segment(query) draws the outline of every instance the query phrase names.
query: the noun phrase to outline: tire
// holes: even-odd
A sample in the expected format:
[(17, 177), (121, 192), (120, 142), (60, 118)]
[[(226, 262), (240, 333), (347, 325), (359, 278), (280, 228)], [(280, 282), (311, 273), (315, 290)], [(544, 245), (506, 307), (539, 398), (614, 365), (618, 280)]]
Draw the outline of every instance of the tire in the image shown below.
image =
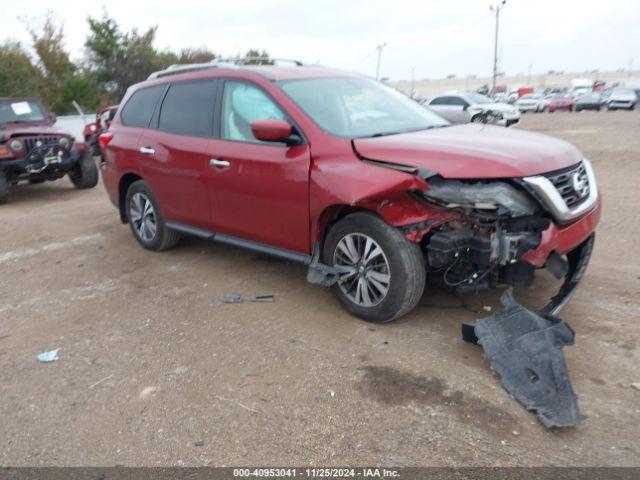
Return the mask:
[[(333, 294), (349, 313), (366, 321), (377, 323), (389, 322), (411, 311), (418, 303), (424, 291), (426, 279), (426, 268), (424, 256), (418, 244), (408, 241), (400, 231), (390, 226), (379, 217), (371, 213), (359, 213), (348, 215), (336, 223), (328, 232), (323, 249), (323, 262), (329, 265), (353, 265), (354, 274), (343, 274), (344, 279), (331, 287)], [(358, 258), (369, 256), (369, 263), (355, 262), (344, 253), (349, 250), (349, 238), (357, 252), (366, 252)], [(376, 285), (385, 286), (384, 279), (386, 275), (386, 293)], [(363, 294), (358, 295), (358, 291), (364, 292), (362, 288), (366, 289), (367, 302)], [(381, 252), (373, 256), (378, 246)], [(378, 274), (373, 280), (368, 274)]]
[(487, 123), (487, 121), (486, 117), (481, 114), (477, 114), (471, 118), (470, 121), (472, 123)]
[(632, 104), (629, 109), (629, 111), (633, 111), (635, 108), (635, 104)]
[(3, 204), (7, 202), (8, 198), (9, 183), (4, 172), (0, 172), (0, 204)]
[[(138, 180), (130, 185), (125, 198), (125, 207), (126, 217), (132, 232), (139, 244), (144, 248), (153, 251), (161, 251), (169, 249), (175, 246), (180, 241), (180, 233), (168, 228), (154, 194), (146, 182), (142, 180)], [(147, 201), (151, 207), (148, 211)]]
[(99, 176), (98, 169), (90, 151), (84, 151), (77, 167), (69, 173), (70, 180), (77, 189), (86, 189), (93, 188), (97, 185)]
[(45, 182), (47, 180), (43, 178), (33, 178), (28, 180), (29, 184), (40, 184)]

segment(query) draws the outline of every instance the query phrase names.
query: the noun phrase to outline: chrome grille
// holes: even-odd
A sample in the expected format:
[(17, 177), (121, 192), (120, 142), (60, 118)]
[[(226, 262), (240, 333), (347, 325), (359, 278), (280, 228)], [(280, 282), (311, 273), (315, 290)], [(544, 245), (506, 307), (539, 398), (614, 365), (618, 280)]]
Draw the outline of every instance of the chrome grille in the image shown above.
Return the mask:
[(584, 164), (582, 162), (577, 166), (571, 168), (571, 169), (560, 172), (556, 172), (544, 175), (549, 179), (563, 199), (568, 207), (571, 208), (578, 205), (589, 197), (590, 189), (589, 181)]
[(25, 137), (23, 140), (25, 146), (25, 150), (28, 154), (34, 147), (37, 147), (39, 141), (41, 145), (54, 145), (58, 143), (60, 136), (44, 136), (42, 137)]

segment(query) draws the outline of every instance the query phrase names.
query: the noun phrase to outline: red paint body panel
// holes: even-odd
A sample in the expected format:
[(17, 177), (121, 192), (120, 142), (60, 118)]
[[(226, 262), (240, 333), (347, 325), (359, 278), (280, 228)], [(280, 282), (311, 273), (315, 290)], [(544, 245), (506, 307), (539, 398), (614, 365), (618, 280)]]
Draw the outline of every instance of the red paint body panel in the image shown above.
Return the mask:
[[(150, 129), (143, 132), (138, 141), (138, 156), (143, 177), (151, 187), (157, 198), (167, 219), (211, 230), (213, 224), (209, 204), (209, 196), (207, 180), (207, 169), (209, 160), (208, 149), (211, 139), (178, 135)], [(152, 157), (139, 152), (140, 147), (150, 148), (156, 151)]]
[(374, 138), (356, 139), (354, 143), (357, 150), (364, 158), (420, 167), (435, 171), (445, 178), (501, 178), (530, 176), (557, 170), (577, 164), (584, 158), (579, 151), (568, 142), (539, 134), (513, 129), (506, 131), (501, 127), (476, 124), (462, 125), (411, 133)]
[(228, 161), (229, 167), (207, 167), (208, 187), (210, 198), (207, 208), (212, 212), (212, 230), (279, 247), (306, 253), (310, 251), (308, 239), (309, 221), (309, 185), (310, 151), (307, 145), (288, 147), (277, 144), (270, 145), (222, 140), (212, 140), (208, 148), (209, 158)]

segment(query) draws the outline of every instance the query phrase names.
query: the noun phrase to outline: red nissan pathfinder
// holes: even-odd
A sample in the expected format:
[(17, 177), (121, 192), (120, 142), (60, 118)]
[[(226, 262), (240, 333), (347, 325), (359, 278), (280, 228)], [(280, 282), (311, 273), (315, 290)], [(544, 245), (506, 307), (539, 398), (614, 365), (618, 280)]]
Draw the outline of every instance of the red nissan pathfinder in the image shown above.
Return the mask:
[(482, 289), (497, 285), (531, 285), (537, 269), (546, 269), (563, 281), (559, 291), (541, 311), (555, 315), (565, 305), (587, 267), (600, 214), (600, 200), (591, 163), (568, 142), (537, 134), (477, 124), (452, 126), (440, 116), (389, 87), (364, 76), (316, 66), (252, 65), (216, 61), (206, 64), (170, 67), (129, 88), (108, 131), (99, 137), (104, 154), (101, 170), (109, 197), (143, 248), (158, 251), (173, 247), (185, 233), (270, 254), (308, 265), (308, 281), (329, 286), (346, 311), (371, 322), (388, 322), (414, 309), (429, 281), (458, 289)]

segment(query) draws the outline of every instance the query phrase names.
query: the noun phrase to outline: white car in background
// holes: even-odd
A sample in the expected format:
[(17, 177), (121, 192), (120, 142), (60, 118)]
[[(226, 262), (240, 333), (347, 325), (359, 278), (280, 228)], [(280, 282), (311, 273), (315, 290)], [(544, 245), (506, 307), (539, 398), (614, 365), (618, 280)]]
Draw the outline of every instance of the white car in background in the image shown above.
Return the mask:
[(548, 102), (543, 94), (539, 93), (529, 93), (524, 95), (515, 102), (515, 106), (522, 112), (543, 112), (546, 108), (548, 106)]
[(638, 100), (638, 99), (634, 90), (626, 88), (617, 88), (612, 90), (610, 94), (606, 100), (608, 110), (624, 109), (633, 110)]
[(516, 123), (520, 120), (520, 112), (514, 106), (504, 103), (499, 103), (495, 102), (487, 96), (476, 93), (451, 93), (434, 97), (428, 102), (428, 107), (433, 110), (452, 123), (456, 124), (460, 124), (472, 122), (489, 123), (506, 126), (507, 127)]

